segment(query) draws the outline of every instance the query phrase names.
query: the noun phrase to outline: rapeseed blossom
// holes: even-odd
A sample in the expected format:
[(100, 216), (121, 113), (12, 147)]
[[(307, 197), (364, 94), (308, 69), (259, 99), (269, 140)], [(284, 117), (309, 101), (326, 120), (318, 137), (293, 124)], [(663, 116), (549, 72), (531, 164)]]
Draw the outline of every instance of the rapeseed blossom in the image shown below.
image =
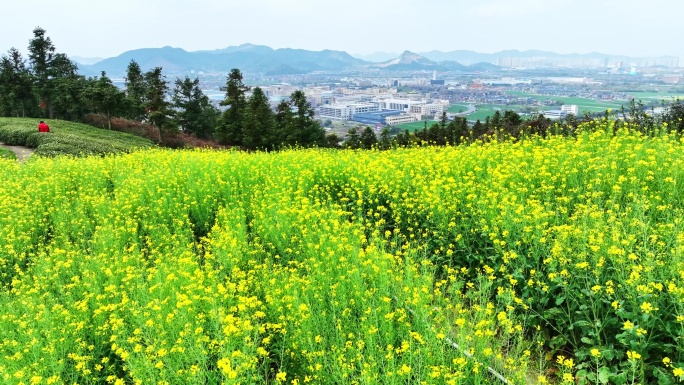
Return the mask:
[[(622, 368), (627, 363), (666, 373), (672, 381), (683, 376), (681, 352), (663, 352), (663, 342), (682, 338), (684, 259), (684, 200), (678, 184), (684, 177), (683, 141), (674, 136), (645, 137), (627, 131), (613, 132), (609, 121), (580, 127), (575, 138), (536, 138), (505, 143), (490, 142), (458, 147), (401, 149), (385, 152), (306, 150), (270, 154), (204, 151), (148, 151), (104, 158), (38, 159), (21, 166), (0, 160), (0, 355), (0, 381), (6, 384), (57, 383), (71, 377), (82, 383), (404, 383), (410, 379), (431, 384), (492, 383), (489, 367), (519, 385), (532, 375), (549, 383), (574, 383), (575, 371), (598, 364)], [(566, 352), (564, 357), (544, 357), (551, 350)]]

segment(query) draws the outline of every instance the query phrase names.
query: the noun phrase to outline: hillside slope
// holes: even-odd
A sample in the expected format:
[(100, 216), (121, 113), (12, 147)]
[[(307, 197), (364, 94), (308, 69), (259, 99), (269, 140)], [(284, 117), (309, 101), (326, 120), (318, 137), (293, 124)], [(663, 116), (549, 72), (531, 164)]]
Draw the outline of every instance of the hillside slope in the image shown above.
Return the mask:
[(39, 133), (36, 128), (37, 120), (30, 118), (0, 118), (0, 142), (10, 145), (19, 145), (34, 148), (37, 155), (49, 156), (64, 155), (82, 156), (87, 155), (102, 155), (110, 153), (127, 152), (140, 148), (154, 147), (156, 145), (147, 139), (120, 132), (102, 129), (79, 123), (57, 120), (48, 121), (51, 129), (50, 133)]

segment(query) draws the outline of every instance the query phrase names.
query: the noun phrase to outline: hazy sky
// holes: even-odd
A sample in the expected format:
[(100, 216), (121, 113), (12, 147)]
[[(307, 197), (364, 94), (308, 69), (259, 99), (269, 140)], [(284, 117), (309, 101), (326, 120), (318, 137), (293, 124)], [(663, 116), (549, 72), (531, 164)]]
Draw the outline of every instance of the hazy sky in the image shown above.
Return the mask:
[(168, 46), (178, 47), (189, 51), (217, 49), (247, 43), (268, 45), (274, 48), (331, 49), (357, 53), (450, 50), (465, 49), (488, 53), (506, 49), (536, 49), (567, 53), (597, 52), (637, 56), (684, 55), (684, 46), (680, 41), (684, 33), (681, 17), (684, 13), (684, 1), (675, 0), (323, 0), (13, 0), (3, 1), (0, 28), (0, 54), (14, 46), (24, 52), (36, 26), (44, 28), (59, 52), (82, 57), (113, 57), (131, 49)]

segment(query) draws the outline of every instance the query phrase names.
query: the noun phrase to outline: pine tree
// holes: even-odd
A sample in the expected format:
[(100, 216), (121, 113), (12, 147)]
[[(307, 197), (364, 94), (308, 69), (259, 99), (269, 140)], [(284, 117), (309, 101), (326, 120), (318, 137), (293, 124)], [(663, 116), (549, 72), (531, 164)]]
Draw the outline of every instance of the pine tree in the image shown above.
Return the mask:
[(173, 112), (170, 108), (170, 104), (166, 99), (169, 89), (168, 83), (162, 73), (162, 67), (157, 67), (144, 74), (145, 86), (146, 86), (145, 107), (148, 122), (152, 125), (159, 128), (162, 136), (176, 130), (177, 129), (172, 118)]
[(360, 136), (360, 140), (363, 148), (368, 149), (372, 149), (377, 143), (377, 139), (376, 135), (371, 127), (366, 126), (364, 130), (362, 132)]
[(396, 136), (396, 141), (397, 145), (403, 147), (407, 147), (411, 144), (412, 138), (412, 134), (407, 129), (403, 131), (405, 132), (399, 132)]
[(501, 133), (503, 126), (503, 120), (500, 111), (496, 110), (498, 111), (495, 111), (490, 120), (490, 130), (494, 131), (495, 134), (497, 134), (497, 138), (501, 140)]
[(37, 106), (33, 91), (32, 83), (33, 79), (20, 52), (16, 48), (11, 48), (6, 56), (4, 54), (0, 60), (0, 115), (11, 116), (24, 117), (33, 113)]
[(225, 98), (220, 104), (227, 107), (219, 119), (215, 136), (221, 143), (238, 146), (243, 144), (243, 121), (246, 104), (246, 99), (245, 95), (249, 88), (243, 84), (243, 76), (239, 69), (232, 69), (227, 79), (226, 86), (220, 89), (225, 92)]
[(450, 145), (457, 145), (469, 139), (470, 133), (468, 127), (467, 121), (465, 117), (456, 117), (447, 125), (446, 135), (447, 143)]
[(43, 110), (45, 115), (51, 116), (52, 110), (52, 97), (48, 83), (50, 74), (49, 69), (54, 58), (55, 54), (55, 48), (50, 38), (46, 36), (46, 31), (39, 27), (37, 27), (33, 30), (34, 38), (29, 41), (29, 61), (32, 73), (35, 79), (35, 91), (40, 101), (40, 105)]
[(33, 30), (34, 38), (29, 41), (29, 61), (31, 70), (35, 80), (35, 90), (45, 115), (53, 118), (56, 114), (63, 118), (77, 118), (83, 115), (85, 107), (80, 97), (85, 78), (77, 74), (78, 67), (65, 54), (55, 53), (55, 47), (43, 28), (38, 27)]
[(176, 121), (181, 130), (186, 133), (193, 134), (201, 138), (210, 138), (215, 127), (218, 111), (211, 104), (208, 97), (203, 93), (199, 85), (199, 79), (192, 80), (186, 76), (184, 80), (176, 79), (172, 97), (176, 111)]
[(65, 54), (57, 53), (53, 58), (48, 69), (49, 78), (47, 83), (50, 96), (51, 104), (49, 109), (51, 117), (59, 118), (67, 120), (80, 120), (88, 111), (87, 103), (82, 92), (88, 83), (84, 76), (78, 74), (78, 66), (68, 58)]
[(256, 87), (251, 96), (247, 101), (244, 115), (241, 119), (243, 123), (242, 129), (243, 135), (243, 145), (248, 149), (260, 149), (269, 150), (276, 147), (277, 143), (274, 137), (275, 123), (274, 115), (269, 104), (268, 99), (260, 87)]
[(295, 128), (293, 127), (294, 115), (289, 101), (282, 100), (276, 108), (275, 118), (274, 139), (275, 143), (278, 147), (287, 146), (294, 146), (296, 143), (296, 139), (294, 133)]
[(520, 127), (523, 121), (519, 114), (511, 110), (506, 110), (504, 114), (502, 121), (502, 125), (505, 132), (511, 135), (515, 136), (519, 135), (520, 131)]
[(471, 135), (473, 140), (481, 138), (487, 131), (487, 125), (489, 122), (489, 117), (486, 118), (486, 123), (484, 124), (478, 119), (474, 124), (471, 131)]
[(348, 129), (347, 138), (344, 143), (344, 147), (346, 148), (353, 149), (358, 149), (362, 147), (362, 144), (357, 129), (354, 127), (349, 130)]
[(390, 132), (390, 130), (386, 127), (381, 131), (379, 145), (382, 150), (387, 150), (391, 148), (392, 146), (392, 140)]
[(145, 119), (145, 108), (146, 88), (144, 76), (140, 66), (135, 60), (131, 60), (127, 67), (125, 81), (126, 91), (126, 98), (125, 107), (127, 111), (125, 115), (129, 118), (139, 121)]
[(293, 136), (288, 139), (303, 147), (308, 147), (316, 145), (323, 145), (325, 140), (325, 132), (318, 121), (314, 119), (315, 112), (311, 105), (307, 100), (304, 92), (298, 90), (292, 93), (290, 97), (290, 105), (295, 111), (294, 119), (292, 123)]

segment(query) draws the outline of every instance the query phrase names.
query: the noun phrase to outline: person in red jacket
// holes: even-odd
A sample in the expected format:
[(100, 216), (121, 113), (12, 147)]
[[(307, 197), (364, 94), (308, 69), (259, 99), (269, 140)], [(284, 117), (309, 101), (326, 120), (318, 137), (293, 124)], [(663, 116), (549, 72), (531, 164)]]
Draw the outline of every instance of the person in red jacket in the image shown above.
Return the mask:
[(45, 122), (41, 120), (38, 126), (39, 133), (40, 132), (48, 132), (50, 131), (49, 127)]

